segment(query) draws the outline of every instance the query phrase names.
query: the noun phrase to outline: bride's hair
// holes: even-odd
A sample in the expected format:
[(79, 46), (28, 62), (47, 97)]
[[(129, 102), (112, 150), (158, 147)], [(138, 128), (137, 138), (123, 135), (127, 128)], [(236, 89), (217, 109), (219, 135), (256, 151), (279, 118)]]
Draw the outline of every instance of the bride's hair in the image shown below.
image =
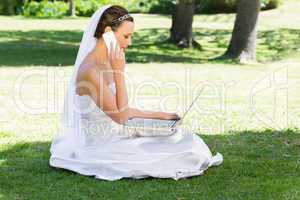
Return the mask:
[(130, 15), (125, 17), (123, 20), (117, 20), (120, 18), (130, 13), (124, 8), (124, 7), (116, 5), (114, 5), (105, 10), (101, 17), (99, 21), (95, 32), (94, 37), (98, 39), (101, 38), (104, 31), (107, 26), (110, 26), (114, 32), (119, 26), (120, 26), (123, 21), (129, 21), (134, 22), (134, 19)]

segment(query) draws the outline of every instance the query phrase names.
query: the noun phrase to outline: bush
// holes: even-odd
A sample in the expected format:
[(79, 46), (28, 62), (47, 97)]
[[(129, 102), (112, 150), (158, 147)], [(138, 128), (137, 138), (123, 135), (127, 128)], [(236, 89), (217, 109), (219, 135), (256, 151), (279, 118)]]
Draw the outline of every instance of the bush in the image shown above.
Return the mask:
[(173, 7), (175, 3), (174, 0), (114, 0), (109, 2), (111, 2), (111, 4), (116, 4), (120, 5), (124, 7), (131, 13), (151, 13), (170, 14), (172, 11)]
[[(40, 0), (35, 0), (37, 1), (31, 1), (25, 4), (23, 11), (24, 16), (46, 17), (61, 17), (67, 15), (69, 12), (69, 2), (67, 1), (65, 2), (61, 0), (62, 1), (52, 1), (54, 2), (43, 0), (45, 1), (37, 2)], [(97, 9), (103, 5), (108, 4), (111, 2), (108, 0), (75, 0), (75, 11), (77, 16), (91, 16)]]
[(126, 8), (129, 12), (134, 13), (148, 13), (152, 6), (154, 1), (152, 0), (133, 0), (129, 1), (123, 0), (122, 1), (118, 1), (114, 4), (118, 4)]
[(59, 1), (50, 2), (46, 1), (38, 2), (33, 1), (25, 3), (23, 10), (23, 15), (29, 17), (27, 16), (32, 16), (42, 18), (47, 18), (52, 17), (57, 18), (62, 17), (68, 14), (69, 10), (69, 6), (68, 3), (63, 2)]
[(151, 13), (156, 13), (167, 14), (171, 14), (176, 4), (176, 1), (174, 0), (159, 0), (155, 3), (153, 3), (151, 9), (148, 11)]
[(104, 4), (104, 2), (102, 3), (101, 1), (97, 0), (75, 0), (75, 5), (76, 15), (79, 16), (91, 16), (100, 6)]
[[(91, 16), (97, 9), (103, 5), (109, 4), (113, 5), (115, 4), (120, 5), (124, 7), (131, 13), (152, 13), (167, 14), (171, 14), (175, 4), (175, 0), (75, 0), (76, 14), (78, 16)], [(23, 8), (23, 13), (25, 16), (46, 17), (61, 17), (67, 15), (69, 12), (69, 6), (68, 1), (64, 2), (63, 0), (54, 2), (43, 0), (45, 1), (38, 0), (34, 1), (27, 2)], [(211, 14), (220, 13), (230, 13), (235, 12), (236, 8), (237, 0), (196, 0), (196, 13), (207, 13)], [(262, 10), (277, 8), (282, 2), (282, 0), (262, 0)], [(4, 0), (0, 0), (0, 2)], [(0, 6), (1, 9), (1, 3)]]
[(172, 7), (173, 4), (171, 0), (77, 0), (75, 1), (76, 11), (76, 15), (79, 16), (91, 16), (97, 9), (103, 5), (107, 4), (116, 5), (120, 5), (124, 7), (131, 13), (171, 13)]
[(280, 6), (283, 2), (283, 0), (262, 0), (262, 8), (263, 10), (274, 9)]

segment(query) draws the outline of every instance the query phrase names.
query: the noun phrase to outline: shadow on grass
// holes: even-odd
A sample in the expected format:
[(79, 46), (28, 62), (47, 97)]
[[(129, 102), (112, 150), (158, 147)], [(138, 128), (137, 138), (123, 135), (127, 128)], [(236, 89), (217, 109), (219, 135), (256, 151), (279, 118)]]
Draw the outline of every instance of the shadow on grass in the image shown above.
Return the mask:
[[(48, 165), (50, 142), (20, 143), (8, 146), (0, 152), (0, 170), (1, 174), (0, 183), (0, 196), (4, 199), (157, 199), (164, 195), (164, 199), (244, 199), (295, 199), (299, 198), (300, 176), (300, 131), (296, 129), (277, 132), (269, 130), (258, 132), (246, 131), (238, 133), (234, 132), (223, 135), (200, 135), (213, 151), (221, 152), (224, 157), (224, 162), (221, 166), (211, 168), (203, 175), (177, 181), (170, 179), (158, 179), (150, 178), (138, 180), (126, 179), (112, 182), (99, 180), (83, 176), (64, 170), (52, 168)], [(10, 137), (8, 133), (1, 136)]]
[[(80, 31), (30, 31), (26, 32), (14, 31), (0, 31), (0, 66), (59, 66), (74, 65), (75, 59), (82, 34)], [(169, 29), (145, 29), (135, 32), (133, 39), (133, 45), (126, 52), (127, 62), (144, 63), (152, 62), (165, 63), (170, 62), (177, 63), (236, 63), (234, 61), (218, 59), (226, 50), (228, 44), (231, 36), (231, 31), (225, 30), (199, 29), (194, 29), (194, 37), (201, 45), (203, 49), (199, 50), (195, 48), (187, 49), (178, 49), (175, 45), (168, 43)], [(258, 40), (257, 57), (259, 62), (266, 62), (280, 60), (300, 51), (300, 30), (290, 29), (281, 29), (272, 31), (264, 31), (259, 33)]]

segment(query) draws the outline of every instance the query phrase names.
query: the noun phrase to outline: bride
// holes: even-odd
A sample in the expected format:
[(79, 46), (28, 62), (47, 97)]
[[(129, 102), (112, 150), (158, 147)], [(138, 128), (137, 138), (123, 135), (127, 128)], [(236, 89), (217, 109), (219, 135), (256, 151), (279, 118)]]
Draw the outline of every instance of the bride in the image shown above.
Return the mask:
[[(177, 132), (170, 136), (142, 137), (134, 137), (126, 133), (121, 127), (129, 118), (138, 117), (160, 119), (175, 119), (179, 116), (174, 113), (143, 111), (129, 107), (124, 76), (125, 64), (125, 50), (131, 43), (131, 39), (134, 27), (134, 21), (126, 9), (121, 6), (104, 6), (94, 13), (83, 35), (75, 64), (75, 68), (69, 84), (64, 104), (64, 109), (58, 134), (53, 139), (50, 150), (51, 154), (50, 163), (52, 167), (70, 170), (83, 175), (94, 176), (99, 179), (108, 180), (117, 180), (123, 178), (132, 178), (136, 179), (150, 177), (179, 179), (199, 175), (211, 166), (221, 165), (223, 158), (218, 152), (214, 157), (207, 146), (199, 136), (182, 128), (178, 128)], [(114, 33), (120, 48), (111, 48), (110, 54), (102, 36), (109, 33)]]

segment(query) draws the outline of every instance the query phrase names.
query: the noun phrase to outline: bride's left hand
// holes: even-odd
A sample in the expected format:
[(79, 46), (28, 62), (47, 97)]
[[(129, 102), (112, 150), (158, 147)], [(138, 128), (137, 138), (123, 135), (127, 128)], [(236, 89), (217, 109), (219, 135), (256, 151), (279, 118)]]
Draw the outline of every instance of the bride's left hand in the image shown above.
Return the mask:
[(175, 113), (160, 112), (159, 113), (159, 119), (168, 120), (177, 120), (181, 118)]

